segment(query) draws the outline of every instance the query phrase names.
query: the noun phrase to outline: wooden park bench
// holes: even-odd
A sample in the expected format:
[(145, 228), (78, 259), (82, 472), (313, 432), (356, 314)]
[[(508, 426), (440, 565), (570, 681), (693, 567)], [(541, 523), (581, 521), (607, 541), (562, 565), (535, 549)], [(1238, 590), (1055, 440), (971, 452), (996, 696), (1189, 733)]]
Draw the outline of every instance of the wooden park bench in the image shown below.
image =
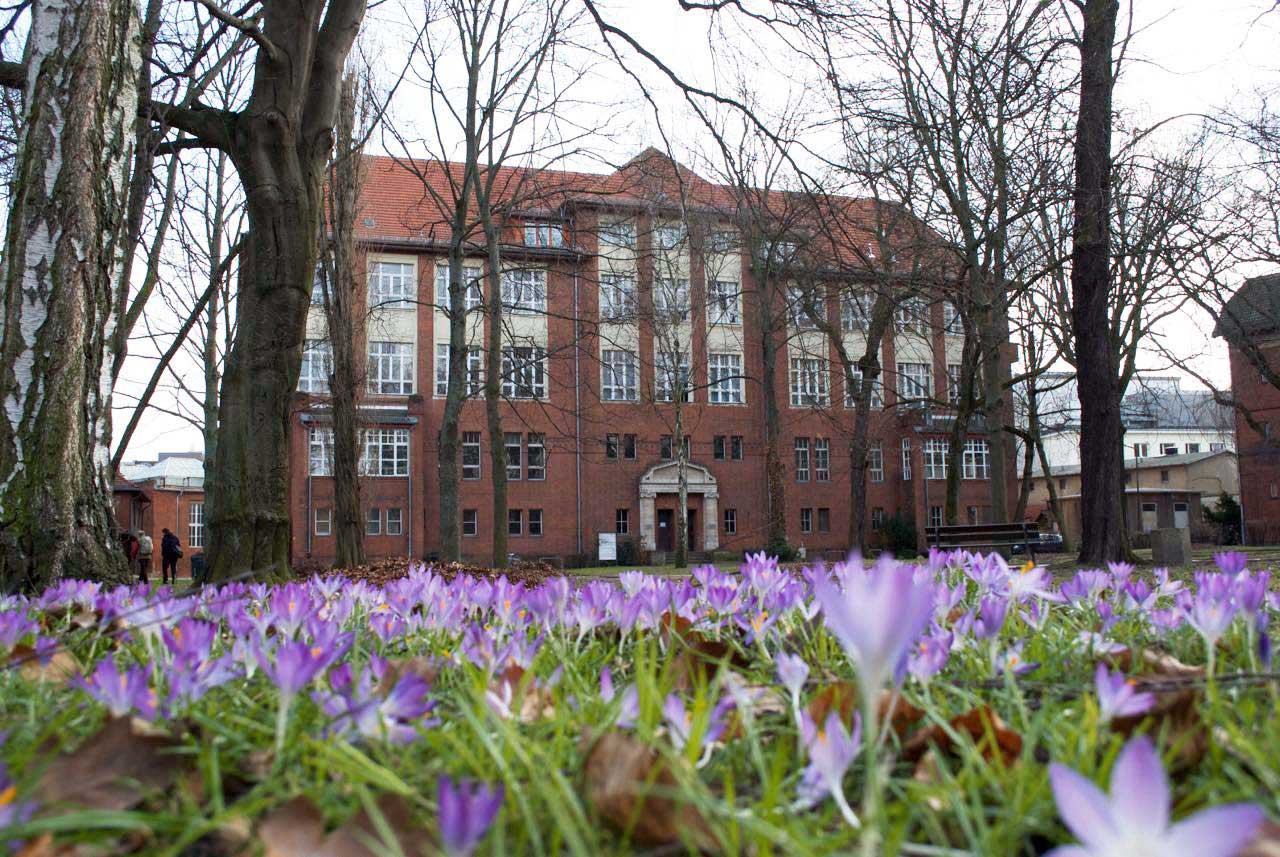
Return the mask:
[(1029, 558), (1034, 558), (1034, 550), (1039, 541), (1039, 531), (1034, 525), (1026, 522), (930, 526), (926, 528), (928, 545), (944, 550), (997, 551), (1006, 556), (1010, 555), (1014, 546), (1023, 545)]

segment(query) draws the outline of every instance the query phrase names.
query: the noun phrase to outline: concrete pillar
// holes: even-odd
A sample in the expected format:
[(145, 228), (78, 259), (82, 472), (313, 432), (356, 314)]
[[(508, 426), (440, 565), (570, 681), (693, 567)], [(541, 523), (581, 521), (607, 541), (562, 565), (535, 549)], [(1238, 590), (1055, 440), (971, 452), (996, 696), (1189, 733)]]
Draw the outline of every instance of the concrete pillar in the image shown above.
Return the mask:
[(711, 551), (718, 549), (719, 537), (718, 492), (708, 491), (703, 496), (703, 540), (704, 550)]
[(640, 542), (642, 550), (656, 550), (655, 520), (655, 502), (656, 494), (652, 492), (640, 492)]

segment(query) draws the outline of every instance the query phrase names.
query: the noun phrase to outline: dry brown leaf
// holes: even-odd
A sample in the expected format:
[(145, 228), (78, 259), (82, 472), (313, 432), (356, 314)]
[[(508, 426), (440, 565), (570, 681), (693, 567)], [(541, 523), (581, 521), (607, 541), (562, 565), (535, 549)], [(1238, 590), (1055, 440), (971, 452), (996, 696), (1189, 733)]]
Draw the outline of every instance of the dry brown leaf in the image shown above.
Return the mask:
[[(381, 839), (377, 826), (365, 809), (330, 834), (325, 833), (323, 815), (310, 799), (299, 796), (263, 817), (258, 826), (258, 838), (264, 849), (263, 857), (376, 857), (387, 850), (391, 844)], [(393, 795), (382, 795), (376, 801), (378, 812), (396, 840), (396, 846), (408, 857), (416, 857), (433, 852), (431, 840), (424, 828), (416, 822), (410, 808), (403, 798)]]
[[(810, 702), (807, 709), (810, 717), (815, 723), (824, 723), (833, 708), (838, 710), (844, 723), (851, 728), (858, 701), (858, 685), (849, 681), (837, 681), (822, 689)], [(910, 728), (924, 718), (925, 712), (910, 703), (899, 695), (895, 704), (893, 691), (880, 690), (877, 700), (877, 715), (882, 724), (889, 716), (892, 705), (891, 727), (899, 739), (903, 738)]]
[(425, 656), (416, 656), (410, 658), (392, 659), (387, 661), (386, 668), (378, 688), (379, 694), (384, 695), (391, 690), (402, 677), (410, 673), (419, 675), (430, 684), (434, 685), (440, 670), (439, 660)]
[(1116, 718), (1111, 721), (1111, 729), (1128, 737), (1140, 726), (1149, 720), (1155, 725), (1155, 732), (1166, 746), (1174, 748), (1176, 753), (1171, 763), (1173, 769), (1180, 771), (1198, 764), (1207, 751), (1209, 744), (1209, 730), (1198, 710), (1199, 689), (1162, 689), (1146, 687), (1139, 681), (1134, 689), (1141, 691), (1146, 690), (1154, 694), (1155, 700), (1151, 709), (1140, 715)]
[[(933, 747), (926, 751), (917, 764), (912, 777), (916, 782), (926, 786), (936, 786), (941, 780), (939, 769), (940, 765), (937, 752)], [(937, 794), (932, 794), (926, 798), (927, 805), (935, 812), (941, 812), (946, 809), (949, 802), (945, 800)]]
[(678, 782), (665, 760), (651, 748), (637, 739), (619, 732), (609, 732), (596, 741), (587, 754), (584, 766), (584, 792), (588, 801), (600, 815), (637, 844), (645, 846), (675, 845), (688, 841), (703, 851), (719, 852), (719, 846), (706, 821), (692, 805), (678, 802), (669, 794), (677, 788)]
[(1270, 819), (1266, 819), (1252, 840), (1236, 857), (1280, 857), (1280, 824)]
[(16, 666), (24, 679), (34, 682), (61, 682), (79, 673), (80, 669), (77, 661), (68, 651), (56, 648), (43, 663), (33, 648), (24, 644), (19, 644), (11, 650), (8, 659), (9, 666)]
[[(949, 726), (956, 733), (968, 736), (978, 748), (983, 757), (989, 761), (999, 755), (1007, 766), (1013, 763), (1021, 756), (1023, 744), (1022, 735), (1011, 729), (990, 707), (982, 706), (951, 719)], [(908, 762), (918, 763), (931, 746), (944, 753), (954, 749), (954, 743), (950, 733), (940, 725), (933, 725), (916, 733), (903, 746), (901, 756)]]
[(173, 751), (180, 745), (169, 737), (136, 734), (128, 718), (113, 718), (97, 733), (71, 752), (61, 755), (45, 768), (35, 789), (36, 797), (42, 805), (71, 804), (90, 809), (123, 811), (137, 805), (147, 793), (167, 789), (189, 765), (189, 758)]
[(535, 723), (539, 720), (554, 718), (556, 712), (554, 695), (551, 690), (533, 683), (524, 684), (526, 672), (522, 667), (512, 664), (496, 676), (490, 690), (497, 698), (505, 700), (509, 692), (511, 699), (511, 710), (523, 724)]
[(1207, 674), (1204, 667), (1185, 664), (1169, 654), (1148, 649), (1139, 649), (1136, 659), (1131, 649), (1125, 648), (1102, 658), (1115, 668), (1128, 672), (1135, 669), (1135, 664), (1145, 672), (1168, 678), (1202, 678)]

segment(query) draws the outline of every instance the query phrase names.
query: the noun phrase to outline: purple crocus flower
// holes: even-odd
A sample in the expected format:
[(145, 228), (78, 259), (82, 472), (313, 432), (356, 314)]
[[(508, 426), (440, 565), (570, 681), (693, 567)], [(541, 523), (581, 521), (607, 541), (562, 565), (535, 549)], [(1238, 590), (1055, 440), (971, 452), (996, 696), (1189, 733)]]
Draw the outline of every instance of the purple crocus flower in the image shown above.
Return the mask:
[(843, 779), (849, 767), (857, 755), (861, 741), (861, 721), (856, 713), (852, 732), (847, 731), (837, 710), (831, 710), (823, 725), (815, 724), (807, 711), (802, 714), (801, 729), (802, 740), (808, 753), (809, 763), (802, 775), (798, 788), (799, 805), (806, 807), (814, 805), (828, 794), (833, 798), (847, 822), (854, 827), (860, 827), (859, 820), (847, 803), (843, 790)]
[(92, 674), (85, 679), (73, 678), (72, 683), (106, 706), (113, 717), (122, 717), (134, 712), (143, 719), (150, 720), (156, 716), (157, 696), (150, 686), (151, 667), (134, 667), (122, 672), (118, 669), (112, 656), (108, 655), (101, 660)]
[(1237, 577), (1235, 583), (1235, 599), (1241, 611), (1250, 618), (1256, 618), (1264, 603), (1269, 588), (1270, 576), (1269, 571), (1252, 574), (1242, 574)]
[[(666, 697), (663, 708), (664, 721), (673, 743), (678, 751), (683, 752), (693, 737), (693, 714), (685, 706), (679, 695), (672, 693)], [(709, 755), (711, 745), (723, 734), (724, 726), (721, 706), (716, 706), (698, 744), (699, 748)]]
[[(0, 761), (0, 832), (31, 820), (37, 808), (37, 804), (33, 801), (19, 800), (17, 788), (8, 776), (5, 764)], [(15, 853), (22, 844), (18, 841), (11, 841), (7, 843)], [(0, 847), (6, 844), (0, 839)]]
[(1215, 553), (1213, 558), (1216, 565), (1224, 574), (1235, 575), (1245, 570), (1248, 564), (1248, 555), (1242, 552), (1228, 551)]
[(992, 596), (983, 599), (980, 604), (977, 617), (973, 626), (973, 636), (977, 639), (992, 639), (997, 636), (1002, 628), (1006, 618), (1009, 602), (1006, 598)]
[(1237, 608), (1231, 601), (1228, 594), (1220, 593), (1215, 587), (1202, 586), (1184, 610), (1188, 622), (1201, 635), (1210, 651), (1235, 618)]
[(787, 690), (793, 706), (798, 711), (801, 690), (809, 675), (809, 665), (799, 656), (779, 651), (775, 656), (775, 664), (779, 680)]
[(912, 567), (899, 565), (890, 558), (881, 560), (869, 571), (856, 570), (848, 574), (843, 593), (825, 576), (814, 580), (814, 597), (821, 605), (826, 626), (841, 644), (861, 679), (864, 692), (870, 694), (894, 680), (909, 648), (928, 624), (932, 612), (934, 595), (932, 585), (916, 583)]
[(279, 689), (282, 697), (291, 698), (308, 685), (331, 661), (330, 655), (323, 648), (298, 641), (289, 641), (281, 644), (272, 652), (266, 652), (255, 646), (254, 653), (264, 673), (269, 676)]
[(503, 800), (503, 787), (499, 785), (493, 786), (462, 780), (456, 784), (449, 777), (442, 777), (438, 784), (438, 820), (442, 845), (447, 853), (455, 857), (465, 857), (472, 854), (492, 823), (500, 808)]
[(1153, 694), (1145, 692), (1136, 692), (1134, 682), (1121, 672), (1111, 673), (1103, 663), (1099, 663), (1095, 672), (1095, 688), (1099, 706), (1101, 723), (1107, 723), (1117, 717), (1128, 717), (1143, 714), (1151, 708), (1155, 699)]
[(1133, 564), (1125, 562), (1108, 561), (1107, 565), (1109, 571), (1117, 587), (1122, 586), (1129, 578), (1135, 569)]
[(1144, 735), (1130, 739), (1119, 755), (1112, 772), (1109, 796), (1076, 771), (1054, 762), (1050, 768), (1050, 779), (1061, 819), (1081, 844), (1060, 847), (1050, 852), (1050, 857), (1141, 857), (1148, 854), (1163, 857), (1232, 857), (1251, 839), (1265, 817), (1260, 807), (1249, 804), (1230, 804), (1207, 809), (1170, 825), (1170, 796), (1168, 782), (1160, 759), (1150, 738)]
[(938, 633), (922, 638), (908, 660), (908, 672), (926, 686), (929, 680), (940, 671), (948, 660), (954, 637), (951, 633)]

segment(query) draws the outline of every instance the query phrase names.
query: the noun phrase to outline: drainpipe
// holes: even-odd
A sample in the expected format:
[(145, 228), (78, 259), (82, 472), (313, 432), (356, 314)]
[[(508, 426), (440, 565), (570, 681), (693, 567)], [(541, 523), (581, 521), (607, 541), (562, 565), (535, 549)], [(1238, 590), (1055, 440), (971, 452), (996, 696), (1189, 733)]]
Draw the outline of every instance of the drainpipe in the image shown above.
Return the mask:
[(407, 502), (407, 508), (401, 525), (406, 527), (406, 538), (407, 556), (411, 562), (413, 558), (413, 541), (412, 537), (413, 515), (413, 479), (412, 470), (415, 459), (412, 455), (412, 441), (408, 447), (408, 458), (406, 476)]
[[(581, 484), (582, 485), (581, 399), (580, 362), (580, 344), (581, 340), (579, 302), (579, 270), (581, 262), (575, 262), (573, 278), (573, 307), (575, 347), (574, 354), (575, 439), (575, 517), (576, 551), (580, 555), (583, 551)], [(544, 449), (544, 467), (547, 454)]]
[(310, 471), (309, 454), (308, 455), (308, 468), (306, 498), (306, 555), (309, 560), (311, 558), (313, 546), (312, 542), (313, 536), (313, 513), (312, 504), (313, 500), (312, 493), (312, 476)]

